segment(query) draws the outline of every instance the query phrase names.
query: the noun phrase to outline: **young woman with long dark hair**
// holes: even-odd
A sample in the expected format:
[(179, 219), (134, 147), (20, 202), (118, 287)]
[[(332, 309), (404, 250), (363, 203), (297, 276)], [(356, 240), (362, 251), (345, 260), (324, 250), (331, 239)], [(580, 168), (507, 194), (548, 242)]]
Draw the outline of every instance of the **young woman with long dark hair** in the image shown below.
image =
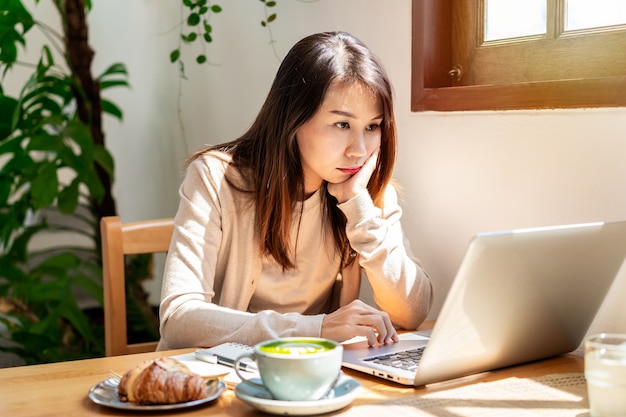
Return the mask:
[[(371, 344), (397, 342), (396, 328), (414, 329), (425, 319), (432, 303), (431, 282), (412, 255), (400, 224), (401, 212), (392, 180), (397, 144), (391, 85), (379, 61), (361, 41), (344, 32), (329, 32), (310, 35), (294, 45), (282, 62), (264, 104), (250, 128), (239, 139), (200, 150), (190, 157), (180, 192), (181, 198), (164, 276), (161, 306), (161, 341), (158, 349), (213, 346), (230, 340), (251, 345), (274, 337), (313, 336), (343, 341), (356, 336), (365, 336)], [(362, 271), (370, 282), (377, 308), (358, 300)]]

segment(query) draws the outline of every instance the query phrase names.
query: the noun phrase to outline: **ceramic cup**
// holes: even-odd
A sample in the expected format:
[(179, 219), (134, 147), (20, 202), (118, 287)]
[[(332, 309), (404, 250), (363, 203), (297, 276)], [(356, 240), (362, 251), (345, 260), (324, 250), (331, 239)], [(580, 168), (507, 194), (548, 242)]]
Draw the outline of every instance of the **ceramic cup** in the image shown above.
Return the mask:
[[(343, 349), (342, 345), (334, 341), (322, 338), (302, 337), (292, 337), (266, 341), (255, 345), (253, 351), (244, 354), (235, 361), (234, 368), (242, 383), (249, 384), (267, 390), (276, 400), (297, 401), (308, 401), (322, 399), (331, 391), (340, 374)], [(258, 384), (240, 371), (240, 363), (244, 358), (249, 358), (256, 362), (263, 385)]]
[(587, 383), (590, 408), (591, 417), (611, 417), (626, 416), (626, 334), (610, 334), (604, 333), (590, 336), (585, 340), (585, 376)]

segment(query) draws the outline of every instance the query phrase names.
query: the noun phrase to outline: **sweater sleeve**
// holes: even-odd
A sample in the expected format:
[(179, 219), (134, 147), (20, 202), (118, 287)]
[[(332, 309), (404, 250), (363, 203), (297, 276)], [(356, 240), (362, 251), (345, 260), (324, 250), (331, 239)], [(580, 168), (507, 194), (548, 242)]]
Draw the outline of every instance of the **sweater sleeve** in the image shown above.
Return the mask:
[(368, 192), (365, 191), (338, 206), (347, 217), (346, 232), (352, 248), (359, 254), (359, 264), (363, 268), (373, 290), (374, 300), (379, 308), (389, 314), (394, 325), (406, 329), (415, 329), (425, 320), (432, 304), (432, 287), (430, 279), (417, 260), (413, 257), (408, 240), (404, 236), (400, 221), (402, 212), (397, 200), (397, 194), (393, 186), (388, 186), (385, 193), (384, 211), (375, 206)]
[(179, 191), (180, 201), (164, 273), (160, 307), (160, 327), (161, 339), (158, 349), (213, 346), (226, 341), (234, 341), (251, 345), (267, 339), (290, 336), (320, 336), (323, 315), (280, 314), (273, 311), (264, 311), (254, 314), (246, 311), (255, 288), (255, 279), (260, 273), (260, 263), (252, 251), (256, 242), (253, 235), (254, 221), (250, 216), (242, 216), (237, 205), (236, 192), (225, 179), (226, 161), (209, 157), (192, 162), (188, 170)]

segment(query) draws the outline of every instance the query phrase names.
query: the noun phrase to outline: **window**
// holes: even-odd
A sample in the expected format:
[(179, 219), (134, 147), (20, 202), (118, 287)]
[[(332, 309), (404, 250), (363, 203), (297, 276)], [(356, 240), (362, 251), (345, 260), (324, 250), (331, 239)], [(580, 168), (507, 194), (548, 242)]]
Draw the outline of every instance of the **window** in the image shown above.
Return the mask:
[[(498, 21), (493, 18), (498, 6), (509, 1), (505, 0), (413, 0), (413, 40), (412, 110), (486, 110), (511, 109), (626, 106), (626, 54), (620, 53), (626, 47), (626, 26), (619, 26), (626, 21), (626, 8), (623, 1), (616, 2), (616, 9), (606, 15), (615, 20), (596, 20), (588, 24), (582, 23), (578, 16), (590, 16), (587, 6), (601, 7), (606, 0), (533, 0), (516, 1), (524, 6), (521, 12), (510, 5), (503, 9)], [(515, 26), (507, 21), (507, 13), (517, 23), (522, 12), (529, 12), (528, 26)]]

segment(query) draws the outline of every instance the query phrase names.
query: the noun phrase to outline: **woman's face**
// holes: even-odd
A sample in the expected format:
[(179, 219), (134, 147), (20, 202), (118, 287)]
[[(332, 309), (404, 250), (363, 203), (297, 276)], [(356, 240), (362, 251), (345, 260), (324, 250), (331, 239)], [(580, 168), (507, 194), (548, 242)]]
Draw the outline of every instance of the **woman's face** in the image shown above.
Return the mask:
[(360, 83), (355, 82), (347, 84), (336, 84), (330, 87), (317, 113), (299, 128), (296, 134), (304, 176), (305, 188), (305, 196), (309, 196), (319, 189), (324, 181), (331, 183), (342, 183), (358, 172), (365, 161), (381, 144), (381, 123), (383, 119), (383, 103), (376, 94)]

